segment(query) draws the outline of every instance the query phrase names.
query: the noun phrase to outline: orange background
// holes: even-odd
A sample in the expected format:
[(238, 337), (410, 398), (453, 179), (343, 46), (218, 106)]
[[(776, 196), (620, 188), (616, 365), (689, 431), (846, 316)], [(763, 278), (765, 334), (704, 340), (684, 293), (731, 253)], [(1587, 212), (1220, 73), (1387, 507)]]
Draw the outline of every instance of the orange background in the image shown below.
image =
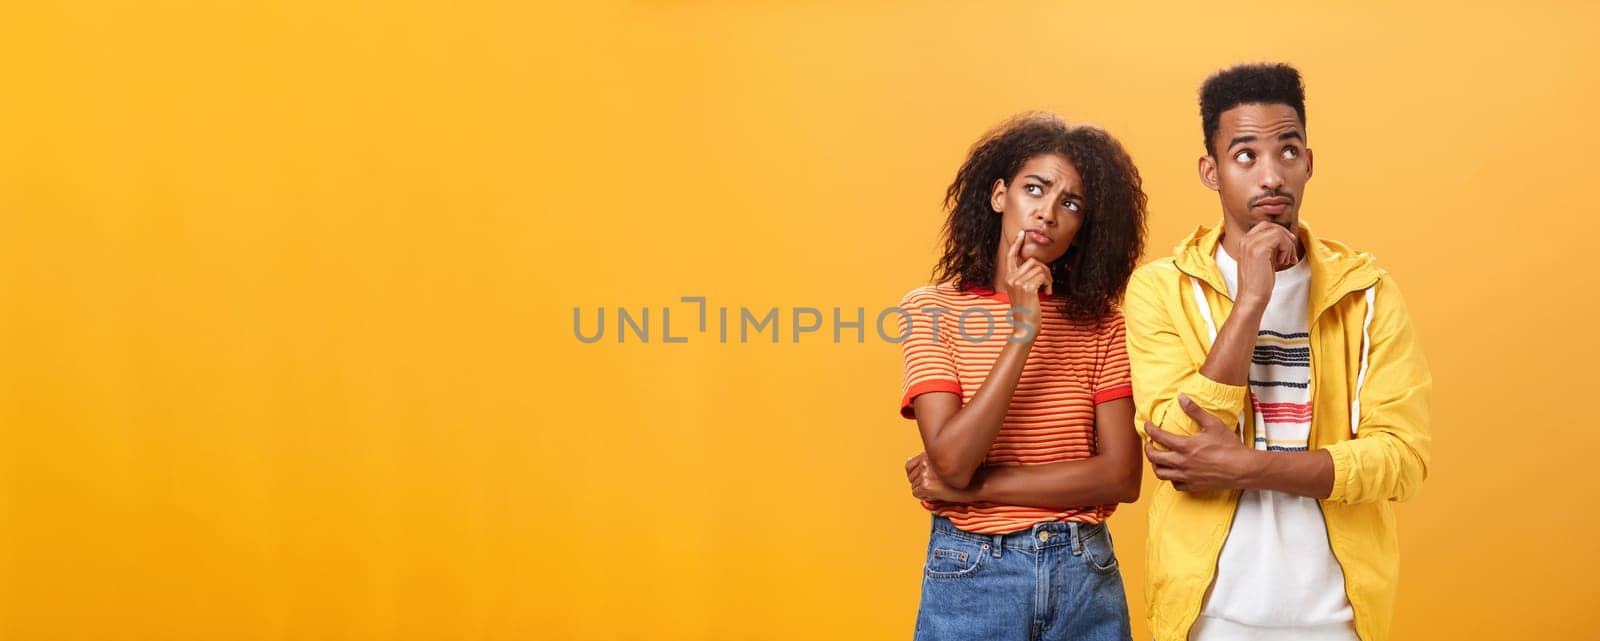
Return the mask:
[[(1580, 3), (1210, 4), (1172, 7), (1020, 3), (966, 9), (908, 4), (656, 3), (553, 8), (510, 2), (12, 3), (0, 11), (0, 442), (0, 639), (720, 639), (909, 638), (928, 528), (898, 468), (919, 447), (913, 424), (897, 418), (899, 349), (878, 339), (833, 344), (831, 309), (878, 311), (927, 279), (941, 217), (938, 198), (976, 135), (1012, 112), (1040, 107), (1104, 126), (1125, 142), (1144, 174), (1151, 201), (1150, 258), (1221, 211), (1194, 174), (1201, 144), (1194, 92), (1209, 71), (1241, 60), (1287, 59), (1305, 72), (1316, 170), (1302, 212), (1324, 234), (1371, 250), (1403, 283), (1435, 373), (1435, 463), (1420, 499), (1400, 507), (1404, 557), (1395, 639), (1576, 638), (1600, 628), (1591, 581), (1600, 568), (1589, 391), (1596, 381), (1593, 167), (1600, 11)], [(779, 308), (782, 342), (722, 343), (697, 332), (686, 296), (706, 296), (711, 307)], [(581, 344), (573, 335), (573, 308), (652, 309), (651, 342)], [(1143, 502), (1113, 517), (1138, 638), (1145, 638)], [(804, 306), (829, 314), (820, 331), (790, 343), (790, 312)], [(661, 342), (661, 307), (687, 344)]]

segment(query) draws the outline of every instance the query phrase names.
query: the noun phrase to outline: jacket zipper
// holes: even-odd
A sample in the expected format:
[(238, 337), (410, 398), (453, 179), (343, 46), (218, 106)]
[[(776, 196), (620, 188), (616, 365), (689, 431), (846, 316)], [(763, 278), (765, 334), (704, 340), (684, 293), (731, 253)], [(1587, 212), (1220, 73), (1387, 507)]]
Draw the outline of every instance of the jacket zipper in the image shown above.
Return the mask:
[[(1308, 325), (1308, 352), (1312, 364), (1312, 376), (1308, 377), (1308, 390), (1312, 399), (1316, 399), (1316, 362), (1316, 353), (1315, 326), (1322, 315), (1337, 305), (1339, 300), (1355, 292), (1362, 291), (1376, 285), (1378, 279), (1375, 279), (1364, 287), (1347, 290), (1334, 299), (1334, 302), (1312, 319)], [(1360, 616), (1351, 597), (1345, 565), (1339, 557), (1339, 552), (1334, 544), (1331, 529), (1328, 525), (1327, 513), (1322, 501), (1318, 499), (1317, 504), (1324, 521), (1325, 535), (1328, 539), (1330, 552), (1340, 569), (1347, 601), (1351, 604), (1353, 624), (1358, 623)], [(1227, 533), (1230, 533), (1237, 516), (1242, 495), (1242, 490), (1232, 490), (1233, 509), (1228, 520), (1226, 532), (1217, 551), (1217, 557), (1212, 564), (1210, 580), (1207, 589), (1208, 593), (1217, 578), (1221, 549), (1226, 546)], [(1203, 610), (1205, 598), (1204, 596), (1188, 618), (1188, 623), (1184, 633), (1186, 637), (1192, 632), (1192, 628)], [(1207, 279), (1190, 274), (1179, 267), (1178, 272), (1206, 284), (1209, 289), (1216, 290)], [(1251, 408), (1252, 425), (1254, 417), (1253, 404), (1249, 402), (1248, 381), (1246, 382), (1247, 394), (1246, 402)], [(1359, 639), (1361, 635), (1359, 624), (1353, 626)], [(1210, 305), (1203, 299), (1196, 302), (1199, 305)], [(1244, 425), (1240, 424), (1242, 438)], [(1219, 330), (1225, 319), (1218, 323)], [(1253, 448), (1253, 443), (1246, 445)], [(1224, 299), (1228, 297), (1219, 293)], [(1229, 311), (1230, 317), (1232, 312), (1231, 307)], [(1308, 442), (1311, 436), (1308, 432)]]
[[(1216, 547), (1216, 555), (1211, 564), (1211, 570), (1205, 593), (1209, 593), (1214, 585), (1218, 575), (1220, 562), (1220, 555), (1230, 534), (1240, 508), (1242, 490), (1230, 490), (1232, 506), (1221, 540)], [(1204, 608), (1206, 599), (1204, 593), (1196, 606), (1190, 613), (1184, 631), (1184, 638), (1188, 637)], [(1180, 269), (1178, 271), (1203, 283), (1222, 298), (1232, 301), (1225, 293), (1217, 292), (1208, 280), (1190, 275)], [(1252, 425), (1254, 421), (1254, 408), (1250, 400), (1249, 385), (1247, 374), (1246, 390), (1246, 404), (1250, 410)], [(1205, 305), (1209, 308), (1209, 303), (1203, 297), (1196, 301), (1197, 305)], [(1239, 426), (1241, 439), (1244, 437), (1244, 426), (1242, 422)], [(1226, 319), (1221, 319), (1217, 321), (1218, 331)], [(1230, 318), (1233, 311), (1231, 305), (1229, 311)], [(1219, 318), (1214, 313), (1212, 318)], [(1253, 443), (1246, 446), (1253, 448)], [(1239, 420), (1243, 420), (1242, 413)]]
[[(1352, 623), (1358, 639), (1362, 638), (1360, 622), (1361, 612), (1356, 607), (1350, 592), (1350, 584), (1344, 563), (1340, 558), (1339, 551), (1333, 540), (1332, 531), (1327, 519), (1327, 511), (1322, 500), (1317, 500), (1317, 505), (1324, 520), (1324, 530), (1329, 544), (1330, 554), (1339, 566), (1347, 601), (1352, 607)], [(1312, 376), (1308, 377), (1308, 388), (1314, 401), (1316, 397), (1316, 382), (1319, 377), (1315, 376), (1318, 360), (1316, 356), (1316, 338), (1315, 327), (1322, 314), (1321, 313), (1308, 324), (1308, 333), (1311, 338), (1308, 345), (1308, 352), (1312, 365)], [(1356, 292), (1363, 291), (1368, 288), (1361, 288), (1344, 292), (1323, 313), (1333, 309), (1338, 303), (1337, 301)], [(1369, 288), (1376, 285), (1376, 280), (1367, 286)], [(1313, 418), (1313, 427), (1316, 423)], [(1308, 441), (1311, 436), (1308, 432)], [(1368, 346), (1362, 346), (1363, 350)]]

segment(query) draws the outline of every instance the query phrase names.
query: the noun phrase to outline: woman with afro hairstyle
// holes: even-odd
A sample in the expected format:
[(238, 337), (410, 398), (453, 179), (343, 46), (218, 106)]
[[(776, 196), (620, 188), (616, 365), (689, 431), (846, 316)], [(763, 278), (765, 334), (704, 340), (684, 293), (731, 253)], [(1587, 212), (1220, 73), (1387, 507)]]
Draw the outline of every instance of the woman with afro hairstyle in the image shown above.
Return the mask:
[(933, 514), (915, 639), (1130, 639), (1123, 582), (1105, 521), (1119, 504), (1137, 500), (1142, 472), (1141, 442), (1134, 428), (1129, 371), (1118, 304), (1142, 250), (1146, 199), (1137, 170), (1121, 145), (1099, 127), (1068, 124), (1053, 113), (1035, 112), (1013, 116), (975, 143), (947, 192), (942, 254), (930, 285), (909, 292), (899, 306), (905, 377), (900, 413), (916, 421), (925, 450), (905, 463), (913, 494)]

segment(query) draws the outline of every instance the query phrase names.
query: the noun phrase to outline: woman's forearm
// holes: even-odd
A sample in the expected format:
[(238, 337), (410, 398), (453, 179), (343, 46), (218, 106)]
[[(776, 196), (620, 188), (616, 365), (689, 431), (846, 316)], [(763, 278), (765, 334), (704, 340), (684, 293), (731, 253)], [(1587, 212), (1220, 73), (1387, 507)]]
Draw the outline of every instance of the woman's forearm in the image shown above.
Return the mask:
[(1055, 509), (1067, 509), (1136, 501), (1138, 496), (1140, 479), (1134, 474), (1129, 474), (1127, 466), (1113, 464), (1104, 457), (1096, 456), (1087, 459), (1036, 465), (984, 466), (975, 477), (970, 490), (974, 501)]
[(934, 469), (945, 482), (956, 488), (965, 488), (970, 484), (973, 475), (987, 457), (989, 450), (1003, 423), (1031, 347), (1029, 342), (1007, 342), (972, 401), (958, 409), (943, 422), (925, 446)]

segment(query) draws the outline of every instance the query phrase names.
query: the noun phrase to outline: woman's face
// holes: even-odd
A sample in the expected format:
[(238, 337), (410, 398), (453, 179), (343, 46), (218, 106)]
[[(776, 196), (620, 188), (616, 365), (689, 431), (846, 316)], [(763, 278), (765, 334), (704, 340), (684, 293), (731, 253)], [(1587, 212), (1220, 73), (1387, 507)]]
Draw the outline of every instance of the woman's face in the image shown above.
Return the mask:
[(1009, 181), (997, 179), (992, 190), (991, 205), (1002, 218), (1000, 248), (1009, 248), (1019, 233), (1025, 231), (1026, 235), (1021, 253), (1024, 260), (1031, 257), (1047, 264), (1053, 264), (1066, 253), (1082, 223), (1086, 201), (1081, 179), (1075, 167), (1061, 154), (1048, 153), (1029, 158)]

